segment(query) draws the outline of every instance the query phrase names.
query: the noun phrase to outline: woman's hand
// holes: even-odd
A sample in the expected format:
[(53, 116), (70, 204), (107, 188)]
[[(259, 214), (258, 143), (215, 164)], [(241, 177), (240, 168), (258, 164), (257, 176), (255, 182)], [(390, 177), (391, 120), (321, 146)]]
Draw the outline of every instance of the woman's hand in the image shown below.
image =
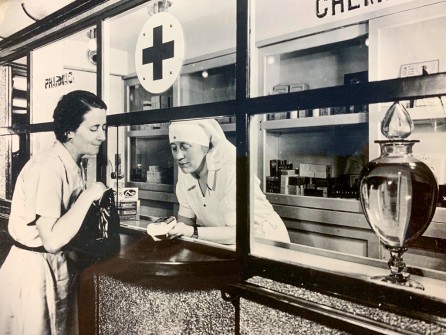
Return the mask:
[(191, 226), (184, 224), (186, 223), (181, 222), (177, 222), (175, 226), (167, 233), (170, 235), (181, 235), (187, 237), (192, 237), (194, 230), (195, 229)]
[(108, 188), (101, 182), (94, 182), (84, 191), (91, 200), (91, 202), (92, 202), (101, 198), (104, 193)]
[(102, 182), (96, 182), (91, 185), (85, 191), (81, 193), (79, 197), (65, 214), (60, 217), (59, 219), (50, 217), (40, 217), (36, 223), (43, 245), (48, 252), (53, 253), (60, 251), (76, 234), (82, 224), (84, 218), (94, 200), (100, 199), (107, 188)]

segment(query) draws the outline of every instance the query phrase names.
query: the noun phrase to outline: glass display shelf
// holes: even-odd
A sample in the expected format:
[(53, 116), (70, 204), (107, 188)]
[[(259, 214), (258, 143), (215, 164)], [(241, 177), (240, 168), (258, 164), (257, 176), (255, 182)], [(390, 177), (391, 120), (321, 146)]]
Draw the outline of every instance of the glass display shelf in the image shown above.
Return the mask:
[(145, 182), (129, 181), (127, 183), (128, 187), (137, 187), (141, 190), (155, 191), (158, 192), (166, 192), (173, 193), (175, 188), (176, 187), (172, 184), (162, 184)]
[(311, 117), (301, 118), (287, 119), (264, 121), (261, 124), (261, 129), (271, 132), (292, 132), (299, 131), (299, 129), (306, 129), (310, 127), (327, 127), (347, 125), (364, 124), (368, 122), (368, 113), (355, 113), (353, 114), (345, 114)]
[[(135, 130), (131, 130), (127, 132), (127, 136), (131, 138), (139, 138), (152, 139), (166, 137), (168, 136), (168, 128), (164, 128), (160, 129), (149, 129)], [(220, 124), (222, 128), (225, 133), (230, 132), (235, 132), (235, 123), (226, 123), (224, 124)]]
[(288, 206), (306, 207), (311, 208), (316, 208), (330, 210), (335, 210), (347, 212), (362, 213), (361, 207), (360, 203), (358, 199), (340, 198), (314, 197), (312, 196), (294, 195), (274, 193), (266, 193), (268, 200), (273, 204)]

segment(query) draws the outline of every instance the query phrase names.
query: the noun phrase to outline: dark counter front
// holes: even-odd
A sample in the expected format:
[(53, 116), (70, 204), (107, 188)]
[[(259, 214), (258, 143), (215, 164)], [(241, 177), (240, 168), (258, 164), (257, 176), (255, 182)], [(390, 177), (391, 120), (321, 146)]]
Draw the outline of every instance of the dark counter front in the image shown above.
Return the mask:
[[(175, 333), (193, 333), (198, 329), (210, 333), (233, 334), (235, 330), (235, 309), (231, 302), (222, 299), (220, 290), (229, 284), (240, 282), (240, 266), (235, 257), (235, 253), (229, 250), (212, 247), (181, 239), (155, 242), (147, 235), (127, 234), (120, 234), (119, 247), (106, 259), (98, 261), (87, 267), (81, 272), (78, 298), (80, 334), (124, 334), (166, 333), (167, 329), (176, 328)], [(83, 256), (97, 261), (101, 256), (93, 253)]]

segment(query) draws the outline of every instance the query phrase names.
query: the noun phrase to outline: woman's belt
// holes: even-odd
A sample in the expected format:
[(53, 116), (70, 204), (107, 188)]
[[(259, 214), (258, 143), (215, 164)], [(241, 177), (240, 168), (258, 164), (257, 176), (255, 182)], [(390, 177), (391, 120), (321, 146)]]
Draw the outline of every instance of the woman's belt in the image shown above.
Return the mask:
[(30, 247), (22, 244), (14, 239), (13, 240), (13, 245), (17, 247), (18, 248), (30, 251), (44, 253), (48, 253), (48, 252), (43, 246), (35, 247)]

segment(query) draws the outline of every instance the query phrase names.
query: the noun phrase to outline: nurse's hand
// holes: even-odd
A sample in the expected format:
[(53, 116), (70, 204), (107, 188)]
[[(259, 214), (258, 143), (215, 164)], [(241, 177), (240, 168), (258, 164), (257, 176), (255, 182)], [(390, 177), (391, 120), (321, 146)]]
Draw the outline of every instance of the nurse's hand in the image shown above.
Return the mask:
[(186, 223), (181, 222), (177, 222), (175, 226), (167, 233), (170, 235), (179, 235), (187, 237), (192, 237), (194, 230), (195, 229), (191, 226), (184, 224)]

